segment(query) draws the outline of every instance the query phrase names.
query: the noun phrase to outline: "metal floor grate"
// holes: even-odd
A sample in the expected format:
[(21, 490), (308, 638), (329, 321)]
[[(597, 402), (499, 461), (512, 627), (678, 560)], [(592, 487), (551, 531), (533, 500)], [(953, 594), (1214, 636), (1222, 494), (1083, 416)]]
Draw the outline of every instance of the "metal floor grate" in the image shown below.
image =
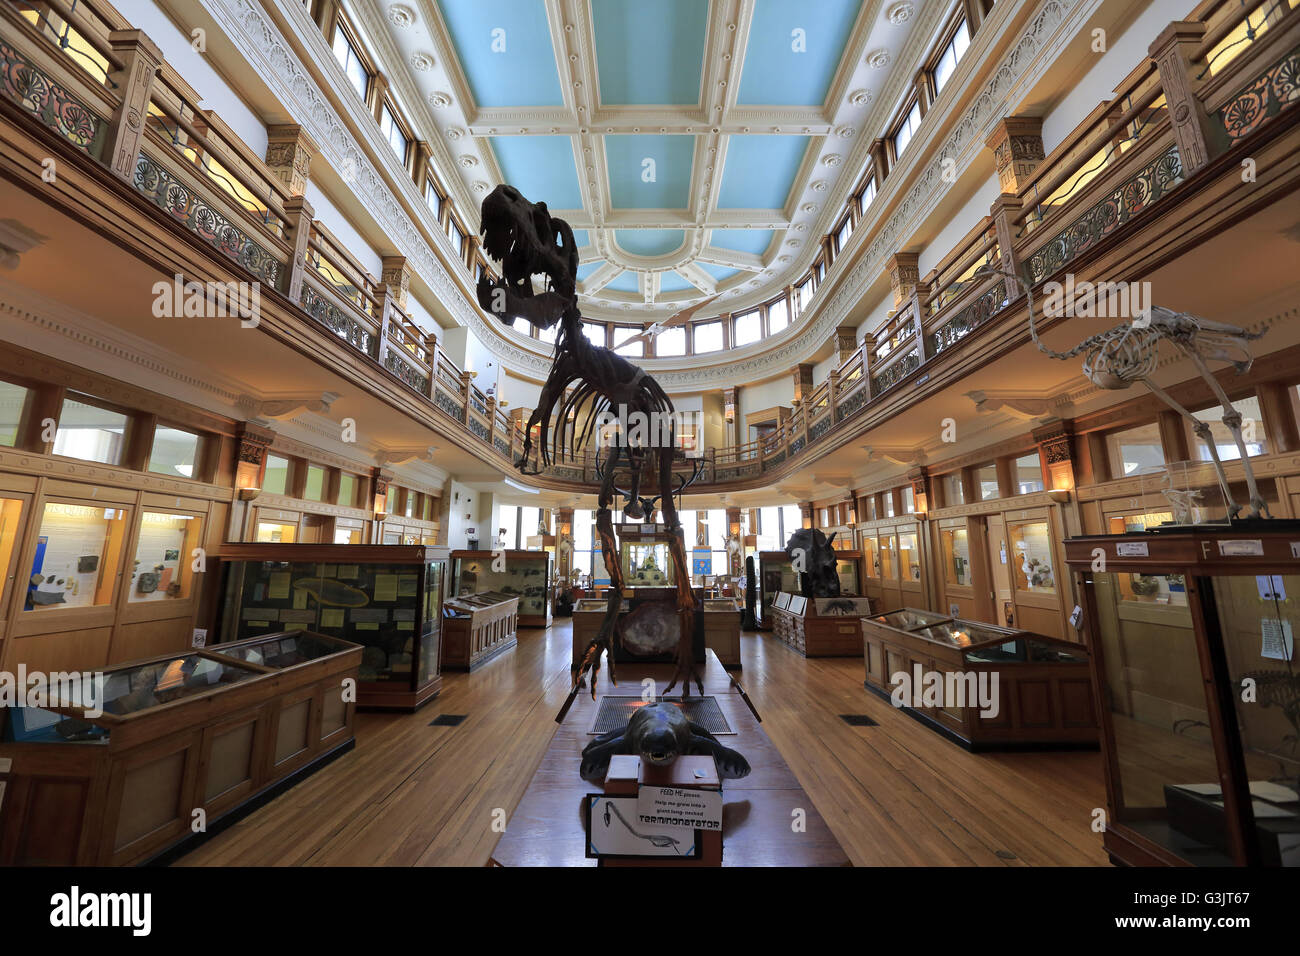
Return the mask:
[[(660, 702), (674, 704), (683, 710), (689, 720), (703, 727), (711, 733), (727, 735), (734, 734), (726, 720), (714, 696), (687, 698), (659, 698)], [(589, 733), (598, 735), (626, 728), (633, 712), (646, 703), (640, 697), (624, 696), (605, 696), (601, 698), (595, 722)]]
[(466, 719), (467, 715), (453, 714), (440, 714), (432, 721), (429, 726), (447, 726), (452, 727), (457, 726)]
[(878, 726), (877, 722), (867, 715), (861, 714), (841, 714), (839, 717), (851, 726)]

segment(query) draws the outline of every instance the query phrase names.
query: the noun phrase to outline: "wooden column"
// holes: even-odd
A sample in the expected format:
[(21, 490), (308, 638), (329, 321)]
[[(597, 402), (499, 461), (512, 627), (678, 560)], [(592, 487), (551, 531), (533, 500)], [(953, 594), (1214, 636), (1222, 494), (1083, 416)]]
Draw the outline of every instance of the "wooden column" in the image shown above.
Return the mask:
[(1199, 86), (1191, 59), (1205, 35), (1205, 23), (1176, 21), (1167, 26), (1149, 46), (1149, 56), (1157, 65), (1184, 173), (1188, 177), (1206, 164), (1210, 155), (1207, 133), (1209, 127), (1205, 110), (1196, 92)]
[(888, 269), (895, 310), (901, 308), (902, 304), (910, 299), (919, 279), (919, 256), (915, 253), (898, 252), (889, 260)]
[(869, 154), (873, 169), (877, 190), (881, 187), (888, 173), (886, 143), (883, 138), (876, 138), (870, 143)]
[(272, 171), (289, 189), (294, 196), (302, 196), (310, 179), (310, 164), (320, 149), (302, 127), (294, 124), (267, 126), (268, 140), (265, 161)]
[[(1021, 200), (1013, 194), (1003, 193), (991, 205), (990, 214), (994, 222), (998, 246), (1000, 269), (1021, 276), (1019, 259), (1015, 252), (1016, 234), (1018, 230), (1015, 221), (1022, 209)], [(1008, 277), (1004, 279), (1007, 301), (1015, 301), (1021, 294), (1021, 289), (1013, 279)]]
[(381, 281), (389, 287), (390, 292), (401, 309), (407, 309), (411, 269), (405, 257), (399, 256), (384, 256), (381, 260)]
[(1188, 436), (1184, 418), (1172, 410), (1165, 410), (1158, 413), (1157, 421), (1165, 462), (1187, 461), (1190, 457)]
[(307, 267), (307, 257), (311, 227), (315, 210), (303, 196), (296, 195), (285, 202), (284, 206), (286, 214), (287, 240), (292, 245), (293, 253), (286, 281), (285, 295), (295, 304), (299, 303), (304, 274)]
[(1023, 116), (1008, 116), (1001, 119), (986, 139), (986, 145), (993, 153), (998, 174), (1001, 192), (1005, 194), (1018, 194), (1043, 161), (1045, 156), (1041, 132), (1043, 120), (1039, 117)]
[(814, 387), (813, 377), (814, 371), (814, 364), (799, 364), (793, 369), (794, 385), (794, 401), (803, 402), (811, 393)]
[(729, 387), (723, 390), (724, 430), (728, 445), (733, 447), (742, 443), (739, 438), (741, 431), (740, 416), (738, 406), (739, 387)]
[(857, 349), (856, 326), (839, 326), (836, 330), (836, 347), (839, 364), (847, 361)]
[(115, 30), (110, 33), (109, 41), (113, 53), (124, 66), (110, 75), (109, 82), (116, 84), (121, 100), (109, 124), (109, 133), (104, 155), (112, 172), (129, 183), (133, 182), (151, 98), (153, 83), (164, 57), (156, 45), (140, 30)]
[(863, 387), (865, 388), (868, 402), (873, 397), (871, 377), (872, 373), (871, 365), (872, 353), (876, 345), (874, 335), (868, 333), (863, 339), (861, 346), (861, 355), (863, 379)]
[(1037, 446), (1043, 470), (1044, 487), (1049, 490), (1073, 490), (1076, 486), (1077, 480), (1073, 450), (1073, 422), (1053, 417), (1031, 431)]
[[(429, 176), (429, 168), (432, 150), (427, 140), (416, 140), (412, 146), (413, 178), (417, 188), (423, 197)], [(436, 218), (437, 212), (436, 205), (429, 210)]]

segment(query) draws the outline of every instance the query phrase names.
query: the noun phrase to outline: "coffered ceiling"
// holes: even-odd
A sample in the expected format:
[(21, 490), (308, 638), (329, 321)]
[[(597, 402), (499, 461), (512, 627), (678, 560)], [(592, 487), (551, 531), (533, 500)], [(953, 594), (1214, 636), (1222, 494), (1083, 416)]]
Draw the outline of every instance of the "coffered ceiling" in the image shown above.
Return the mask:
[(866, 163), (868, 143), (900, 99), (923, 47), (953, 4), (938, 0), (354, 0), (347, 7), (379, 36), (377, 46), (396, 62), (382, 63), (407, 114), (428, 119), (447, 143), (468, 194), (478, 199), (499, 182), (509, 182), (571, 224), (580, 247), (580, 289), (586, 314), (649, 322), (715, 293), (729, 312), (769, 297), (804, 272)]

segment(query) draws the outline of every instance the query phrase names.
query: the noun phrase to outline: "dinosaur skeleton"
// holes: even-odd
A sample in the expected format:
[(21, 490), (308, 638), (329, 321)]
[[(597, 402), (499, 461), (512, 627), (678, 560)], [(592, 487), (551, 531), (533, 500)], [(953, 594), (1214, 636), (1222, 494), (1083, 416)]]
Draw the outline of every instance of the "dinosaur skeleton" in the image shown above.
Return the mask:
[(1014, 280), (1026, 294), (1030, 333), (1035, 345), (1043, 353), (1062, 361), (1083, 354), (1083, 373), (1088, 380), (1102, 389), (1121, 390), (1139, 382), (1191, 424), (1192, 431), (1205, 442), (1228, 508), (1228, 519), (1236, 518), (1245, 506), (1234, 501), (1209, 423), (1200, 420), (1152, 380), (1161, 340), (1169, 341), (1192, 361), (1225, 410), (1222, 419), (1237, 445), (1250, 499), (1246, 518), (1269, 517), (1267, 505), (1258, 490), (1242, 432), (1242, 418), (1207, 364), (1209, 360), (1230, 363), (1238, 375), (1247, 372), (1254, 362), (1247, 343), (1264, 335), (1155, 305), (1128, 323), (1091, 336), (1067, 352), (1056, 351), (1041, 343), (1035, 324), (1032, 289), (1018, 274), (986, 265), (977, 271), (979, 276), (998, 274)]
[[(674, 499), (700, 474), (699, 461), (690, 475), (674, 475), (674, 406), (662, 387), (644, 371), (609, 349), (593, 345), (584, 334), (576, 289), (578, 257), (572, 231), (566, 221), (551, 217), (544, 202), (530, 203), (513, 186), (498, 185), (482, 202), (481, 227), (486, 255), (501, 263), (502, 277), (494, 280), (486, 271), (478, 280), (477, 295), (481, 307), (508, 325), (518, 317), (543, 330), (559, 324), (552, 367), (525, 429), (521, 458), (515, 463), (521, 474), (538, 474), (554, 460), (564, 461), (597, 438), (597, 473), (600, 479), (596, 528), (605, 555), (619, 555), (610, 508), (616, 493), (626, 502), (622, 513), (634, 520), (652, 520), (655, 512), (662, 511), (676, 583), (676, 611), (681, 624), (675, 651), (676, 670), (665, 695), (682, 680), (687, 693), (693, 677), (701, 694), (704, 688), (693, 655), (695, 596), (691, 588), (679, 518)], [(617, 638), (625, 583), (619, 560), (607, 562), (611, 583), (606, 614), (581, 663), (573, 672), (574, 694), (589, 667), (592, 671), (591, 691), (594, 699), (601, 657), (609, 650), (610, 680), (616, 684), (613, 648)], [(609, 420), (626, 415), (628, 421), (669, 423), (667, 429), (608, 428)], [(538, 294), (533, 287), (533, 276), (546, 276), (545, 289)], [(658, 484), (651, 494), (641, 493), (646, 478)], [(628, 474), (627, 488), (616, 484), (617, 472)], [(540, 436), (534, 462), (533, 429)]]

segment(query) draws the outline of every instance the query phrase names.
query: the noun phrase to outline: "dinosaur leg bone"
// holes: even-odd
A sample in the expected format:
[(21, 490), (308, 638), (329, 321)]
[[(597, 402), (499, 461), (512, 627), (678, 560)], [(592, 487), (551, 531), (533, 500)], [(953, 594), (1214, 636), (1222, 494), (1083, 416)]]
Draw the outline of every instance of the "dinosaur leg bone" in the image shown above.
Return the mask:
[(1184, 407), (1170, 396), (1149, 378), (1144, 377), (1139, 380), (1159, 398), (1191, 423), (1194, 433), (1206, 442), (1217, 477), (1227, 505), (1229, 519), (1235, 517), (1242, 507), (1233, 500), (1231, 491), (1208, 424), (1197, 419)]
[[(1259, 492), (1241, 429), (1242, 417), (1232, 404), (1216, 378), (1211, 372), (1199, 352), (1189, 349), (1189, 354), (1201, 375), (1209, 384), (1219, 400), (1224, 410), (1222, 421), (1228, 428), (1238, 448), (1250, 500), (1250, 509), (1246, 517), (1268, 517), (1267, 504), (1262, 498)], [(1207, 443), (1212, 450), (1215, 446), (1212, 439), (1206, 438)]]

